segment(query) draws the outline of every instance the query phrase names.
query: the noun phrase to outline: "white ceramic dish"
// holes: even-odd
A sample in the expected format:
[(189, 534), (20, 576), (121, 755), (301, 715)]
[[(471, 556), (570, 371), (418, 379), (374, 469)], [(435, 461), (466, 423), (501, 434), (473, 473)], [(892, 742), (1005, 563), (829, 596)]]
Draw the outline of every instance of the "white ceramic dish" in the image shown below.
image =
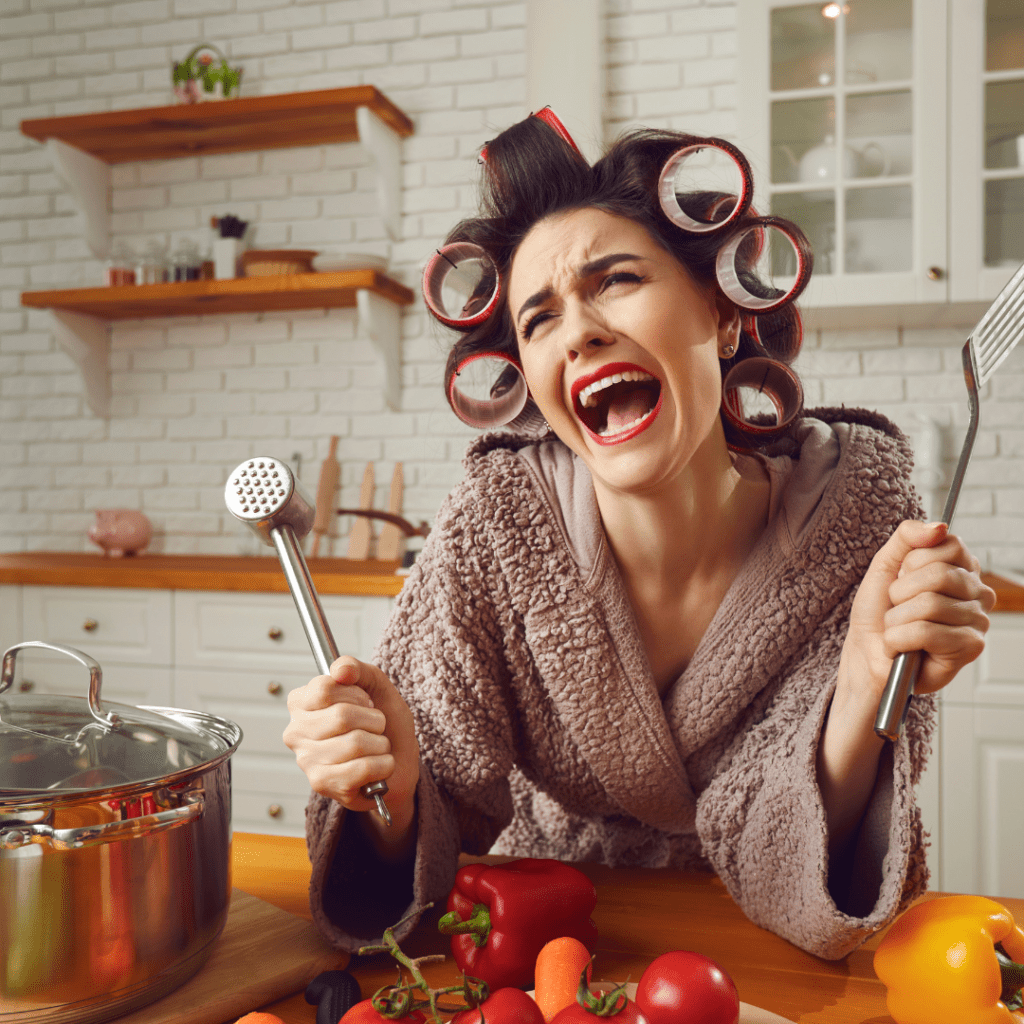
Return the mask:
[[(738, 1024), (795, 1024), (792, 1021), (768, 1010), (756, 1007), (741, 1001)], [(592, 988), (601, 991), (608, 991), (615, 987), (613, 982), (600, 982), (593, 982)], [(627, 983), (626, 988), (626, 994), (631, 999), (635, 998), (637, 987), (636, 983)], [(531, 990), (527, 993), (532, 997), (535, 993)]]
[(384, 272), (389, 268), (387, 259), (376, 254), (347, 251), (338, 251), (334, 252), (321, 252), (313, 259), (312, 266), (316, 272), (328, 272), (361, 269), (372, 269)]

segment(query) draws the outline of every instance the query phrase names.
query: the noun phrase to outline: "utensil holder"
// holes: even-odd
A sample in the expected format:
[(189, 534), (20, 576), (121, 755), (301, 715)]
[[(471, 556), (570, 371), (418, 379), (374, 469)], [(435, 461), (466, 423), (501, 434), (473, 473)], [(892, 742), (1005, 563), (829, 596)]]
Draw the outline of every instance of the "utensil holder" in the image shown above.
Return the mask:
[(218, 238), (213, 241), (214, 274), (216, 280), (234, 279), (240, 276), (239, 271), (240, 258), (244, 248), (242, 240), (235, 238)]

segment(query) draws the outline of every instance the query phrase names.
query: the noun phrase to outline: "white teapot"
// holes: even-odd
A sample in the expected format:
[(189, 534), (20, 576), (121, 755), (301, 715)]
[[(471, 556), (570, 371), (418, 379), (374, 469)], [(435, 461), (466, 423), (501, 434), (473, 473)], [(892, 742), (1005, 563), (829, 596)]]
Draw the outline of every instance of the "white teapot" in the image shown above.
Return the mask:
[[(869, 141), (859, 149), (847, 143), (840, 149), (836, 146), (834, 136), (826, 135), (823, 143), (806, 151), (797, 162), (788, 147), (781, 147), (796, 166), (799, 180), (805, 183), (815, 183), (836, 180), (839, 158), (842, 159), (842, 178), (852, 178), (864, 176), (864, 169), (872, 163), (874, 173), (867, 176), (886, 176), (890, 169), (890, 159), (888, 151), (877, 141)], [(868, 154), (874, 152), (874, 159), (869, 158)]]

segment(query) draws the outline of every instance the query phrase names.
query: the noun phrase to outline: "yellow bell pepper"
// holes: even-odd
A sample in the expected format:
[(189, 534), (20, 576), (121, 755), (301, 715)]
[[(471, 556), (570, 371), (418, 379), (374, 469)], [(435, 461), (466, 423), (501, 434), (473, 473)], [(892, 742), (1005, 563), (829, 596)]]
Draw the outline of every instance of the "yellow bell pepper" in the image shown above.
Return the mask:
[(1010, 1009), (1019, 1007), (1024, 976), (1024, 933), (1005, 906), (981, 896), (959, 895), (933, 899), (916, 904), (898, 918), (882, 939), (874, 958), (875, 973), (887, 988), (886, 1005), (896, 1024), (1021, 1024), (1024, 1019)]

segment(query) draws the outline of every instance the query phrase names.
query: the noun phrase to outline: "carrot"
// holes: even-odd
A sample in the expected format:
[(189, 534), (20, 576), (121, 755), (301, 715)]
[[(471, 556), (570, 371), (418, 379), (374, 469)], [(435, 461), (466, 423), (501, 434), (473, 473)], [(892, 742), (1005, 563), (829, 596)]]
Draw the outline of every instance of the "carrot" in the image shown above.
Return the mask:
[(591, 976), (590, 964), (591, 954), (582, 942), (572, 937), (561, 937), (548, 942), (539, 952), (535, 967), (535, 989), (534, 996), (547, 1024), (563, 1009), (575, 1003), (583, 969), (587, 969), (588, 983)]

